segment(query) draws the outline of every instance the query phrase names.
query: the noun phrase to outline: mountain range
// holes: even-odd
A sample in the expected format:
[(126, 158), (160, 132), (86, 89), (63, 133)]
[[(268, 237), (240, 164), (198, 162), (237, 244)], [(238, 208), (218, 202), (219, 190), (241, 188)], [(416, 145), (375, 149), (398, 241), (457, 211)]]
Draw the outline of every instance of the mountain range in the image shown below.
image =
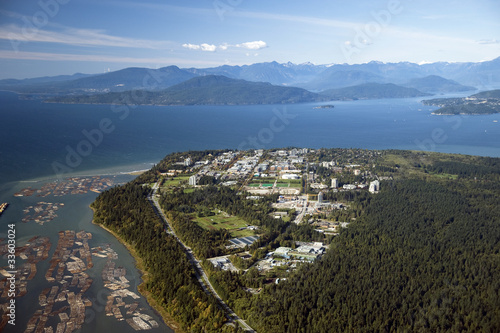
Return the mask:
[[(311, 63), (298, 64), (270, 62), (239, 66), (226, 65), (212, 68), (180, 68), (176, 66), (170, 66), (157, 69), (139, 68), (128, 68), (102, 74), (79, 74), (19, 80), (12, 79), (0, 80), (0, 89), (32, 94), (61, 95), (90, 95), (106, 93), (123, 92), (140, 89), (165, 95), (166, 90), (184, 82), (194, 83), (189, 80), (210, 76), (211, 80), (203, 81), (212, 93), (225, 91), (226, 98), (212, 96), (212, 102), (218, 101), (227, 104), (253, 104), (251, 95), (247, 93), (242, 95), (243, 80), (248, 83), (245, 89), (249, 88), (265, 100), (273, 100), (277, 103), (308, 100), (320, 100), (329, 95), (334, 99), (384, 98), (424, 96), (428, 93), (435, 94), (489, 89), (500, 86), (500, 57), (490, 61), (474, 63), (454, 63), (440, 62), (421, 65), (407, 62), (393, 63), (385, 63), (374, 61), (362, 64), (353, 64), (315, 65)], [(284, 99), (280, 100), (266, 97), (261, 90), (271, 89)], [(200, 88), (195, 91), (200, 94), (199, 101), (207, 102), (207, 92)], [(236, 85), (232, 92), (239, 91), (240, 96), (227, 93), (228, 82)], [(267, 83), (267, 86), (249, 84), (254, 82)], [(276, 88), (292, 88), (286, 92)], [(196, 98), (192, 97), (188, 103), (195, 102)], [(220, 77), (236, 80), (232, 81), (224, 80)], [(175, 90), (170, 90), (168, 94), (173, 95)], [(308, 89), (306, 93), (298, 88)], [(242, 100), (244, 95), (249, 100)], [(293, 93), (299, 94), (292, 98)], [(406, 90), (402, 88), (417, 90)]]
[(252, 82), (244, 80), (232, 79), (225, 76), (215, 75), (207, 75), (193, 78), (163, 90), (150, 91), (146, 90), (139, 93), (137, 91), (111, 92), (101, 94), (69, 96), (59, 96), (47, 99), (47, 102), (67, 103), (114, 104), (173, 105), (237, 105), (260, 104), (287, 104), (323, 101), (327, 98), (318, 94), (310, 92), (302, 88), (278, 86), (265, 82)]

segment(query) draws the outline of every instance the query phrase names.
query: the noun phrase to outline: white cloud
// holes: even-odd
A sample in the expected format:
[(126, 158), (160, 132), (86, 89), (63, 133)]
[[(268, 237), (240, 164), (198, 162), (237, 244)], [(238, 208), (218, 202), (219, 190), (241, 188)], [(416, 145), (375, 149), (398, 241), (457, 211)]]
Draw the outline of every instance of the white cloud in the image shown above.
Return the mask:
[(216, 51), (217, 48), (218, 47), (212, 44), (203, 43), (201, 44), (196, 44), (184, 43), (186, 44), (182, 44), (182, 47), (192, 50), (199, 50), (203, 51), (212, 52)]
[(477, 41), (477, 43), (482, 44), (500, 44), (500, 40), (495, 39), (491, 39), (487, 40), (484, 39), (482, 40)]
[(257, 50), (268, 47), (267, 46), (267, 43), (263, 41), (255, 41), (251, 42), (247, 42), (234, 45), (237, 47), (244, 48), (252, 50)]
[(213, 44), (204, 43), (200, 44), (192, 44), (188, 43), (182, 44), (182, 47), (192, 50), (199, 50), (203, 51), (214, 52), (217, 50), (225, 51), (232, 47), (233, 48), (242, 48), (250, 50), (257, 50), (268, 47), (266, 42), (262, 41), (253, 41), (251, 42), (247, 42), (233, 45), (226, 43), (221, 44), (217, 46)]
[(193, 50), (198, 50), (202, 47), (200, 45), (192, 44), (188, 43), (186, 44), (182, 44), (182, 47)]
[(140, 58), (121, 56), (92, 55), (84, 54), (75, 54), (53, 53), (16, 51), (4, 50), (0, 50), (0, 59), (23, 60), (54, 61), (65, 61), (88, 62), (122, 63), (133, 64), (142, 64), (173, 65), (205, 65), (220, 65), (221, 62), (201, 60), (196, 60), (181, 58), (151, 57), (151, 58), (140, 57)]
[(77, 29), (69, 27), (60, 27), (59, 31), (55, 31), (43, 29), (27, 29), (16, 24), (8, 24), (0, 27), (0, 39), (21, 42), (43, 42), (83, 46), (100, 46), (123, 47), (137, 48), (156, 49), (165, 49), (172, 46), (172, 42), (166, 41), (161, 41), (138, 39), (124, 37), (114, 36), (107, 34), (103, 31), (90, 29)]
[(212, 52), (216, 51), (216, 46), (212, 44), (208, 44), (205, 43), (201, 44), (201, 50), (203, 51), (207, 51)]

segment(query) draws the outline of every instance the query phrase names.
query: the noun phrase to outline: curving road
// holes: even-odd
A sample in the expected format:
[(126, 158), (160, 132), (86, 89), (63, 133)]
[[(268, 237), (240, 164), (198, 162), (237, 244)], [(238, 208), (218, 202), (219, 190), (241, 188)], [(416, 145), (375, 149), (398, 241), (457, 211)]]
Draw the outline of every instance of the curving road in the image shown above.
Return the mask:
[(239, 318), (235, 312), (225, 303), (217, 293), (211, 284), (206, 273), (202, 267), (200, 262), (194, 255), (190, 247), (189, 247), (176, 235), (174, 230), (170, 225), (159, 204), (156, 194), (159, 187), (159, 181), (153, 185), (153, 190), (148, 197), (148, 199), (153, 206), (158, 216), (161, 217), (167, 228), (166, 232), (174, 236), (177, 241), (182, 245), (184, 249), (189, 261), (194, 268), (196, 276), (203, 289), (207, 294), (212, 295), (216, 298), (221, 306), (226, 311), (228, 319), (238, 322), (246, 331), (255, 332), (243, 319)]

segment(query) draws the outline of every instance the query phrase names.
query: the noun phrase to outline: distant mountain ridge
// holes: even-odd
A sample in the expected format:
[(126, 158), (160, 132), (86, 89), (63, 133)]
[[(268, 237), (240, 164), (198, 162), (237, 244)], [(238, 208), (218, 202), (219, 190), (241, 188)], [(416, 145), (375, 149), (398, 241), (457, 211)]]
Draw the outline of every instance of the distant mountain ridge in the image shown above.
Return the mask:
[(212, 75), (196, 77), (163, 90), (155, 91), (144, 91), (139, 99), (134, 97), (134, 91), (113, 92), (102, 94), (57, 97), (46, 100), (50, 102), (88, 104), (123, 104), (128, 103), (148, 105), (239, 105), (262, 104), (284, 104), (323, 101), (324, 97), (301, 88), (277, 86), (266, 83), (232, 79), (224, 76)]
[(317, 91), (339, 88), (368, 83), (392, 83), (400, 85), (411, 84), (407, 87), (414, 87), (412, 81), (428, 77), (439, 76), (447, 80), (453, 80), (462, 85), (484, 89), (490, 86), (500, 85), (500, 57), (490, 61), (474, 63), (450, 63), (440, 62), (421, 65), (407, 62), (393, 63), (385, 63), (374, 61), (362, 64), (353, 64), (315, 65), (311, 63), (298, 64), (270, 62), (239, 66), (232, 66), (226, 65), (210, 68), (186, 68), (182, 69), (176, 66), (170, 66), (158, 69), (138, 68), (128, 68), (113, 72), (93, 75), (81, 74), (20, 80), (9, 79), (0, 81), (0, 89), (24, 92), (67, 92), (82, 91), (95, 92), (122, 91), (132, 89), (140, 89), (153, 90), (144, 83), (145, 78), (154, 78), (147, 81), (155, 83), (155, 89), (163, 89), (197, 76), (214, 75), (222, 75), (230, 78), (258, 82), (267, 82), (277, 85), (295, 86)]
[(320, 94), (325, 96), (333, 100), (346, 100), (369, 99), (401, 98), (421, 97), (428, 96), (432, 94), (424, 93), (414, 88), (410, 88), (396, 85), (391, 83), (379, 84), (381, 83), (364, 83), (366, 84), (357, 85), (349, 87), (334, 89), (323, 91)]
[(429, 93), (438, 92), (442, 93), (457, 92), (476, 90), (476, 87), (462, 85), (452, 80), (448, 80), (442, 77), (435, 75), (431, 75), (421, 78), (412, 79), (407, 83), (402, 85), (403, 86), (420, 90), (420, 91)]
[(154, 69), (131, 67), (108, 73), (92, 75), (85, 75), (81, 74), (77, 77), (69, 76), (54, 77), (59, 79), (50, 81), (47, 77), (44, 81), (37, 79), (31, 79), (24, 81), (0, 80), (0, 89), (11, 90), (23, 93), (45, 93), (54, 94), (61, 93), (65, 94), (70, 93), (102, 93), (120, 91), (125, 91), (134, 89), (151, 90), (160, 90), (185, 81), (197, 76), (197, 75), (181, 69), (176, 66), (169, 66), (158, 69)]

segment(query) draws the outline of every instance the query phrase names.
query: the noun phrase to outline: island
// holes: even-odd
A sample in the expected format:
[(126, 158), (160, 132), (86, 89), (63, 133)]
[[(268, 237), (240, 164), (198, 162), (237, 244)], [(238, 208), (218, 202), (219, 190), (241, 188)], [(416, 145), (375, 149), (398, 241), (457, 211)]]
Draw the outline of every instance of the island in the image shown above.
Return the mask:
[(315, 332), (381, 330), (436, 331), (499, 331), (500, 325), (496, 317), (498, 294), (500, 220), (499, 189), (500, 159), (426, 152), (388, 150), (287, 148), (266, 150), (216, 150), (179, 152), (168, 155), (151, 169), (127, 184), (111, 188), (101, 193), (93, 204), (94, 222), (106, 228), (128, 245), (145, 273), (139, 289), (165, 318), (175, 321), (183, 331), (228, 332), (254, 331), (261, 332), (293, 332), (306, 328)]
[(500, 90), (489, 90), (491, 91), (486, 91), (466, 97), (460, 98), (440, 98), (421, 101), (425, 105), (439, 106), (440, 108), (434, 111), (433, 114), (440, 115), (456, 115), (460, 114), (475, 115), (491, 114), (500, 113)]
[(334, 107), (334, 105), (328, 104), (324, 105), (322, 105), (314, 107), (314, 109), (333, 109)]

